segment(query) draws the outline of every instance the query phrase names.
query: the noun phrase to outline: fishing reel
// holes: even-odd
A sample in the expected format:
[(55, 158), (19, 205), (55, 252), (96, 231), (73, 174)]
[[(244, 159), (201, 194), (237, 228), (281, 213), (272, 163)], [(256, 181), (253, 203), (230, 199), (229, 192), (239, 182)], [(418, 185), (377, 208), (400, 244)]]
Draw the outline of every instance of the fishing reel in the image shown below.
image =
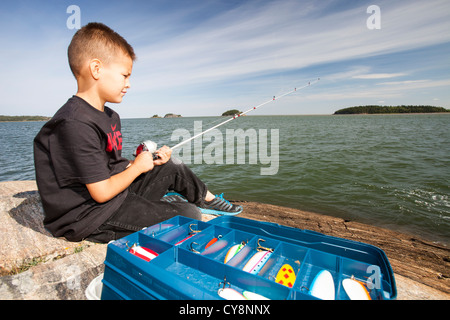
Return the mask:
[(157, 160), (159, 158), (157, 154), (155, 153), (157, 149), (157, 144), (154, 142), (150, 140), (147, 140), (140, 144), (136, 149), (133, 155), (136, 157), (141, 153), (145, 151), (151, 152), (153, 157), (153, 160)]

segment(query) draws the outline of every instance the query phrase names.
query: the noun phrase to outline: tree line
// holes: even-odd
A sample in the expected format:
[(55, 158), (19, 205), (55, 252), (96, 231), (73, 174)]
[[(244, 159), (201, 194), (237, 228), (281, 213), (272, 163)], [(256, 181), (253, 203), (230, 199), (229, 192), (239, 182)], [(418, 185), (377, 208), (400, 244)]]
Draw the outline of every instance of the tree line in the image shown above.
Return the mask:
[(10, 116), (0, 115), (0, 122), (3, 121), (3, 122), (10, 121), (47, 121), (51, 119), (51, 117), (39, 116)]
[(222, 112), (222, 116), (232, 116), (237, 115), (242, 113), (243, 112), (236, 109), (232, 109), (227, 111), (223, 113)]
[(450, 110), (440, 107), (424, 105), (412, 106), (414, 105), (389, 106), (368, 105), (366, 106), (357, 106), (341, 109), (335, 112), (334, 115), (345, 114), (390, 114), (397, 113), (427, 113), (446, 112), (450, 112)]

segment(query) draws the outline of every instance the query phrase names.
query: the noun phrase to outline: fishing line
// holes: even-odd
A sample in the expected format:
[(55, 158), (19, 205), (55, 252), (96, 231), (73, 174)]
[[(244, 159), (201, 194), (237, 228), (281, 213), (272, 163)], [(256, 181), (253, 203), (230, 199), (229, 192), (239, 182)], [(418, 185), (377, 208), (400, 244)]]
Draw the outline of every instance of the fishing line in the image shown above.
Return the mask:
[(172, 150), (177, 148), (203, 135), (208, 132), (225, 124), (249, 112), (257, 109), (262, 106), (272, 102), (280, 99), (295, 92), (299, 91), (316, 83), (321, 79), (317, 77), (317, 80), (311, 82), (311, 81), (307, 84), (299, 88), (296, 88), (277, 97), (275, 96), (274, 95), (272, 99), (262, 103), (247, 110), (239, 114), (237, 114), (230, 118), (204, 131), (194, 136), (179, 143), (172, 147), (171, 148)]
[[(262, 103), (247, 110), (239, 114), (236, 114), (232, 117), (196, 135), (177, 144), (170, 148), (173, 150), (201, 136), (208, 132), (225, 124), (237, 118), (261, 107), (269, 103), (273, 102), (293, 93), (299, 91), (316, 83), (321, 79), (317, 77), (317, 80), (311, 81), (302, 87), (296, 88), (277, 97), (274, 95), (272, 99)], [(147, 140), (139, 145), (134, 153), (134, 157), (138, 155), (143, 151), (149, 151), (153, 153), (157, 150), (157, 145), (154, 141)], [(154, 159), (157, 159), (157, 155), (154, 153)]]

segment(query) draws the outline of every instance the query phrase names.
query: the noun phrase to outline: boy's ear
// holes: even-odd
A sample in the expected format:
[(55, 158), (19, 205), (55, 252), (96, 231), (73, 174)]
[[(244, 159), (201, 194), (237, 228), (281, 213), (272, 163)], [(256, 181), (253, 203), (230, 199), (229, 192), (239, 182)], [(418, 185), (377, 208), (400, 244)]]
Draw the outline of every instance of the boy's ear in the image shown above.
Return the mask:
[(98, 59), (92, 59), (89, 64), (89, 70), (92, 77), (96, 80), (98, 80), (100, 76), (100, 72), (103, 66), (102, 67), (102, 62)]

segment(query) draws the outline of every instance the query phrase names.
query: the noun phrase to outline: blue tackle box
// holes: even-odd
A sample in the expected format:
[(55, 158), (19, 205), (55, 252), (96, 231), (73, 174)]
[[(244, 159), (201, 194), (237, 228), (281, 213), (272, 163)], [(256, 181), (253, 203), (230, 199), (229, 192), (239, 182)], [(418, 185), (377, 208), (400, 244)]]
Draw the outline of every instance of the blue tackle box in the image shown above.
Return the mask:
[(232, 216), (221, 216), (206, 222), (191, 219), (181, 216), (177, 216), (108, 244), (101, 299), (158, 299), (191, 299), (202, 300), (225, 299), (263, 299), (284, 300), (329, 299), (343, 300), (356, 299), (388, 300), (396, 298), (397, 292), (392, 269), (384, 252), (375, 246), (325, 235), (309, 230), (304, 230)]

